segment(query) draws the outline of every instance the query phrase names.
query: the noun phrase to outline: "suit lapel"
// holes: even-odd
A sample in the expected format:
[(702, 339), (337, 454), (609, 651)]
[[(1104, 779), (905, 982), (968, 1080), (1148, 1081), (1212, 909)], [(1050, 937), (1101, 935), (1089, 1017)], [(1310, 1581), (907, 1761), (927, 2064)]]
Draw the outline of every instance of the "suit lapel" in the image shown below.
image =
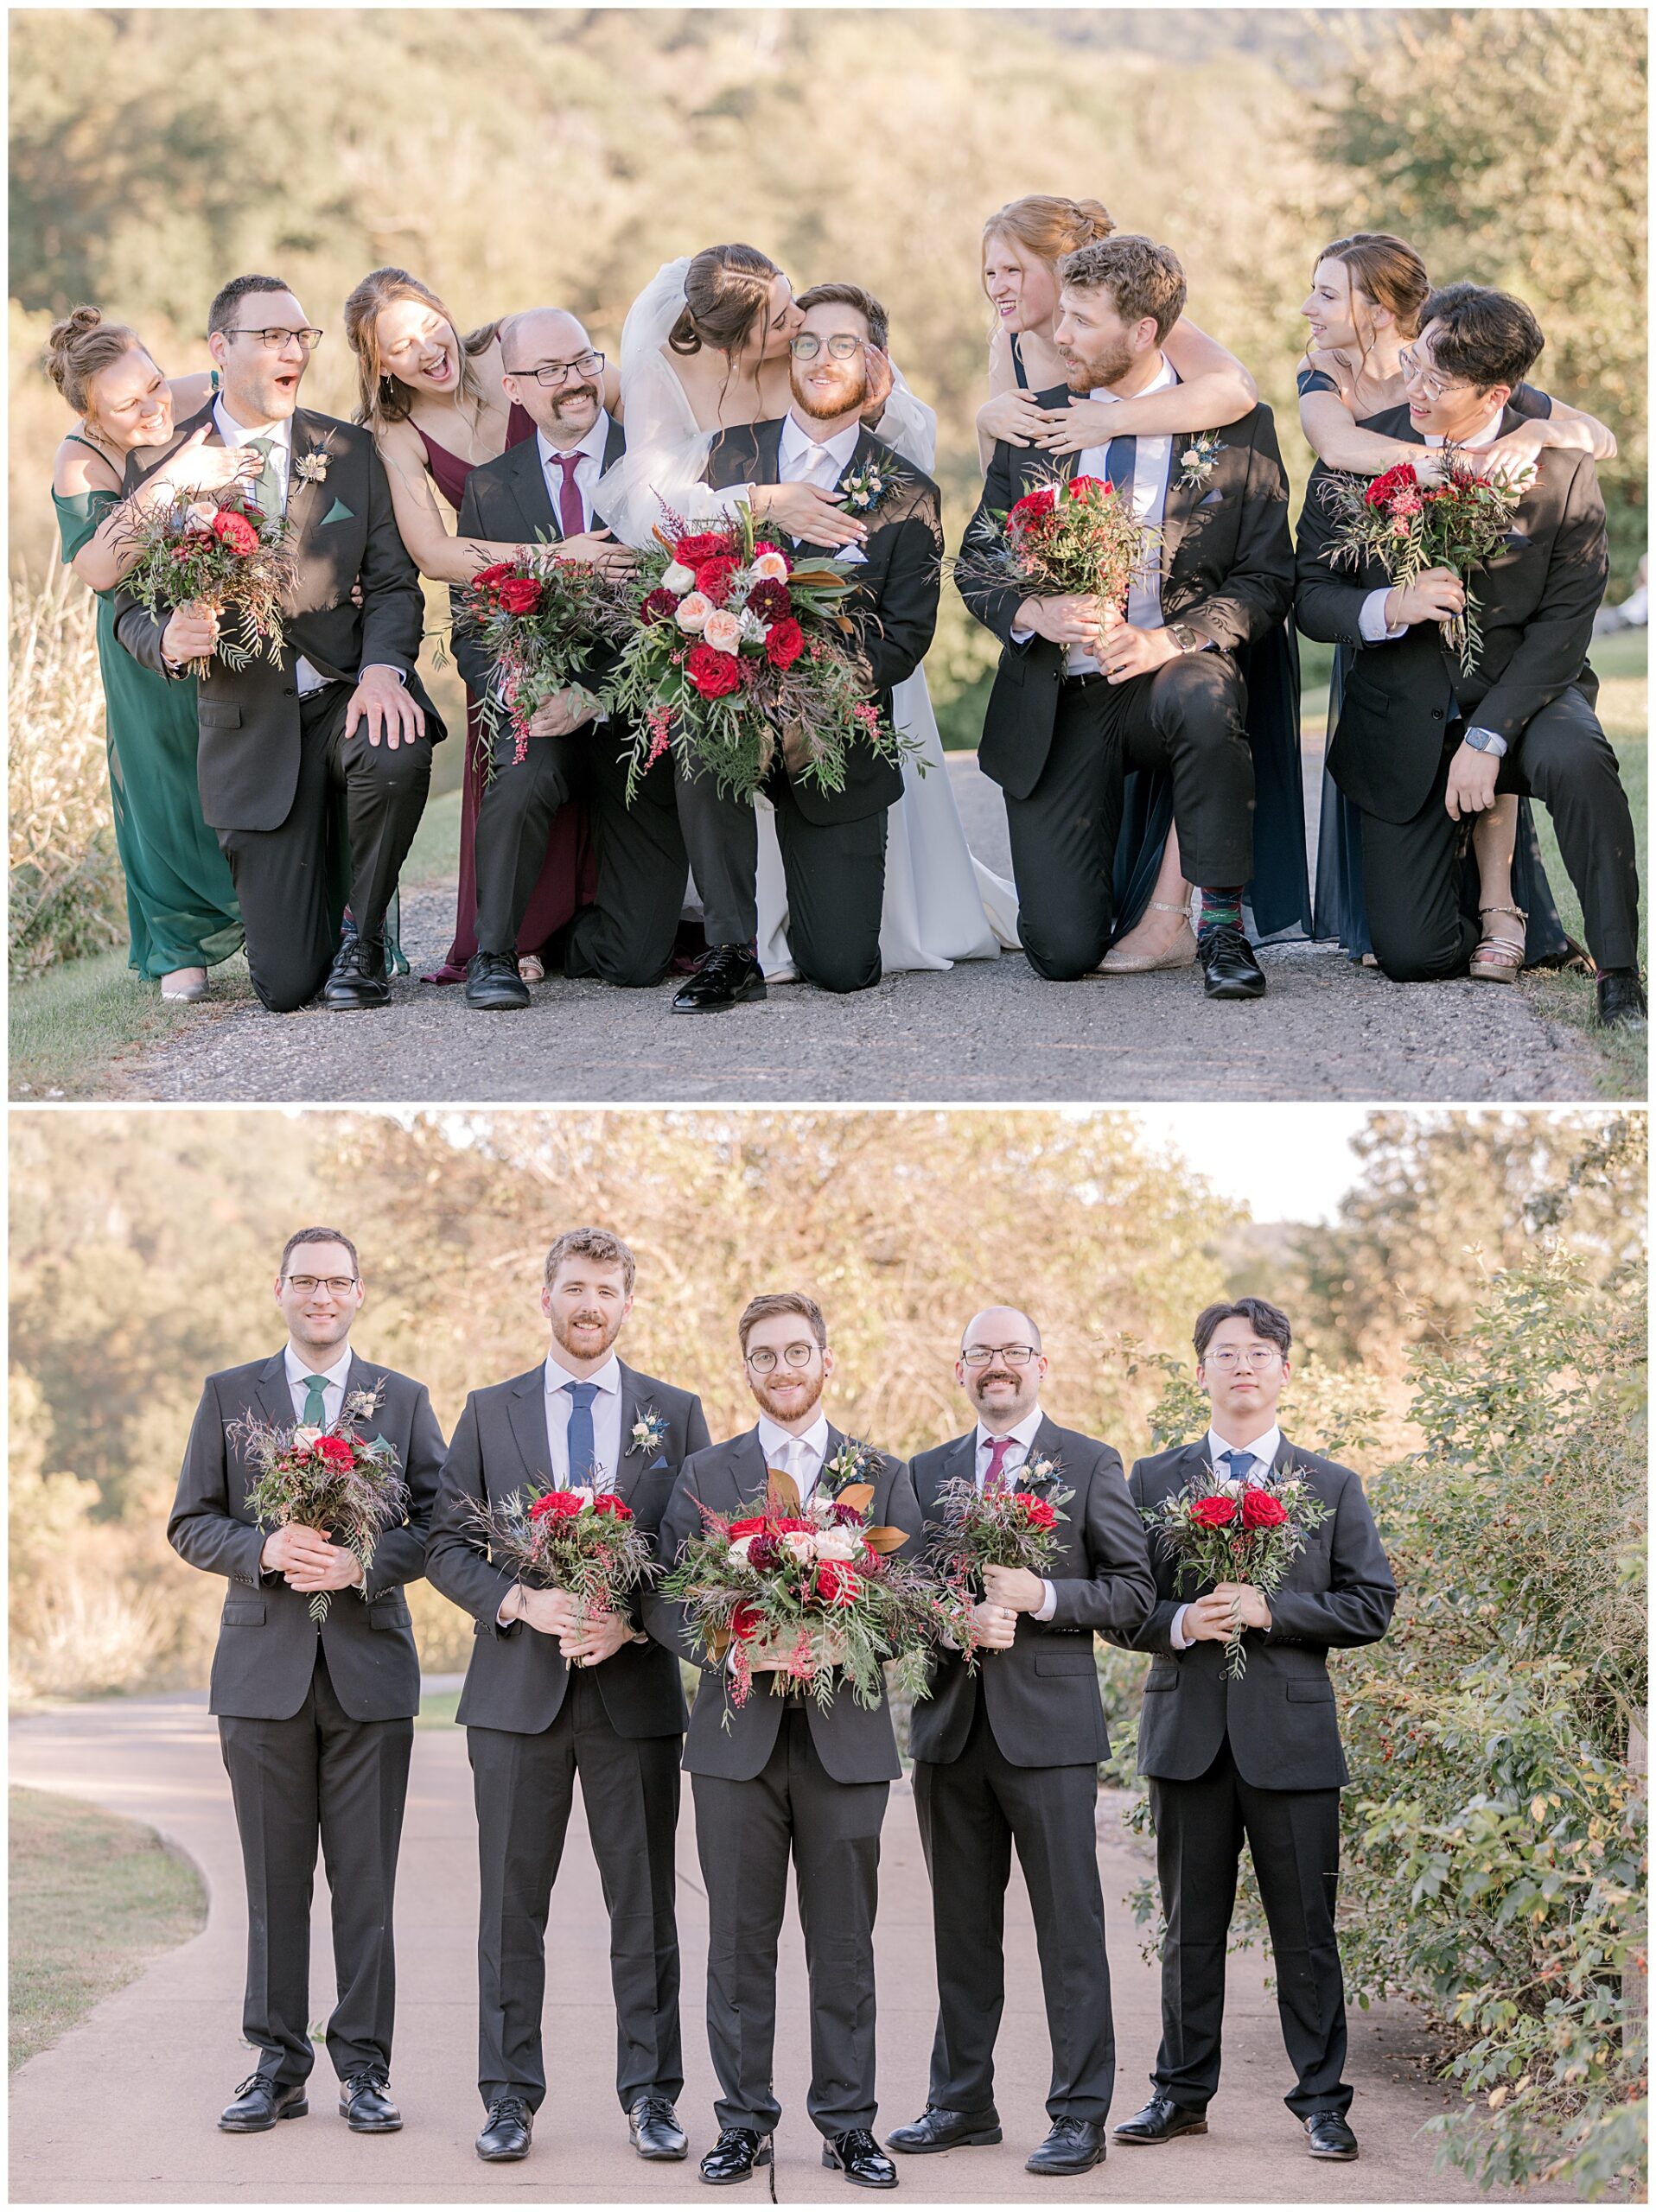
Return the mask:
[(540, 1365), (516, 1379), (510, 1387), (509, 1416), (525, 1475), (532, 1480), (542, 1476), (549, 1482), (553, 1478), (545, 1401), (545, 1369)]
[(1174, 565), (1181, 545), (1190, 518), (1207, 493), (1207, 487), (1194, 477), (1187, 477), (1181, 466), (1182, 455), (1194, 442), (1195, 434), (1181, 433), (1174, 435), (1169, 461), (1169, 476), (1163, 506), (1161, 547), (1161, 574), (1164, 587), (1171, 580)]
[(732, 1472), (740, 1501), (744, 1503), (763, 1499), (767, 1487), (767, 1468), (756, 1424), (755, 1427), (736, 1441), (733, 1450)]
[(608, 418), (602, 467), (607, 470), (614, 467), (624, 455), (626, 448), (625, 428), (612, 415)]
[(551, 499), (537, 434), (510, 449), (511, 465), (507, 473), (513, 497), (528, 530), (528, 543), (537, 538), (561, 540), (563, 534)]
[(268, 1418), (279, 1428), (287, 1429), (295, 1426), (296, 1419), (286, 1374), (283, 1352), (278, 1351), (268, 1361), (259, 1375), (257, 1391), (259, 1402)]
[(326, 480), (311, 480), (301, 473), (301, 462), (315, 454), (329, 461), (337, 457), (329, 447), (328, 432), (322, 422), (305, 410), (297, 409), (291, 421), (286, 517), (292, 545), (300, 547), (315, 519), (317, 498), (326, 493), (329, 508), (337, 494), (329, 491)]
[(939, 1493), (948, 1482), (958, 1479), (972, 1480), (974, 1476), (976, 1426), (973, 1429), (951, 1442), (940, 1466), (938, 1479), (928, 1497), (921, 1501), (923, 1510), (929, 1511), (934, 1505)]
[(626, 1503), (630, 1503), (631, 1494), (653, 1456), (632, 1447), (632, 1430), (642, 1410), (638, 1376), (623, 1363), (619, 1363), (621, 1378), (620, 1445), (615, 1481), (615, 1493)]

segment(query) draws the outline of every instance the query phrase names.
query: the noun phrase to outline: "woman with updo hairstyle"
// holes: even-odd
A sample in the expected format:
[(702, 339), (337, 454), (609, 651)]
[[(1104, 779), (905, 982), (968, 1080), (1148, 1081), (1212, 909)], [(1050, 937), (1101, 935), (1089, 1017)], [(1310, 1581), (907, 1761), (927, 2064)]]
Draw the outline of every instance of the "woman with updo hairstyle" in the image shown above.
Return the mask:
[(196, 774), (198, 731), (194, 680), (171, 681), (144, 668), (119, 645), (114, 626), (114, 588), (137, 554), (126, 537), (133, 510), (148, 512), (188, 495), (212, 493), (258, 467), (258, 455), (207, 445), (205, 428), (180, 447), (124, 506), (121, 490), (130, 454), (170, 440), (176, 412), (194, 413), (207, 401), (213, 379), (206, 374), (168, 382), (136, 332), (83, 305), (52, 327), (44, 362), (54, 384), (78, 419), (54, 456), (53, 493), (63, 560), (97, 595), (97, 649), (105, 696), (110, 785), (117, 849), (126, 880), (131, 968), (158, 985), (169, 1003), (191, 1003), (207, 996), (208, 969), (231, 957), (242, 944), (241, 923), (227, 861), (203, 818)]

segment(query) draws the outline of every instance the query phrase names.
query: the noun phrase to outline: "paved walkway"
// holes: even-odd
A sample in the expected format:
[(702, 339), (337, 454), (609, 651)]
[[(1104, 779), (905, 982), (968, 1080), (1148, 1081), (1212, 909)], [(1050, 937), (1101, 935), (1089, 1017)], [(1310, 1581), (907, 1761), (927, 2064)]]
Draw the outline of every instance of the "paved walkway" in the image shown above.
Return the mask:
[[(211, 1893), (207, 1928), (99, 2007), (85, 2024), (11, 2077), (10, 2190), (12, 2202), (705, 2202), (693, 2162), (711, 2143), (713, 2083), (700, 2024), (707, 1928), (686, 1794), (678, 1853), (687, 2082), (680, 2108), (692, 2139), (691, 2164), (646, 2169), (632, 2156), (614, 2094), (605, 1923), (595, 1870), (577, 1812), (553, 1902), (546, 2032), (552, 2085), (529, 2160), (488, 2168), (475, 2158), (475, 1827), (462, 1732), (449, 1727), (417, 1731), (398, 1900), (399, 2002), (394, 2087), (407, 2123), (395, 2136), (354, 2137), (336, 2116), (326, 2053), (320, 2053), (309, 2115), (255, 2138), (222, 2135), (213, 2123), (248, 2063), (237, 2035), (245, 1925), (239, 1853), (215, 1729), (198, 1694), (147, 1701), (110, 1700), (13, 1723), (10, 1743), (13, 1782), (80, 1796), (153, 1825), (197, 1860)], [(1285, 2062), (1258, 1957), (1242, 1954), (1230, 1967), (1226, 2085), (1212, 2109), (1213, 2133), (1158, 2152), (1112, 2151), (1106, 2167), (1073, 2182), (1036, 2182), (1022, 2160), (1045, 2131), (1046, 2035), (1028, 1908), (1016, 1878), (1009, 1908), (1009, 1993), (997, 2095), (1008, 2137), (1002, 2146), (901, 2162), (901, 2190), (911, 2202), (1117, 2200), (1343, 2203), (1474, 2199), (1461, 2177), (1437, 2172), (1420, 2126), (1446, 2101), (1410, 2062), (1421, 2043), (1405, 2008), (1354, 2017), (1350, 2071), (1364, 2155), (1354, 2167), (1312, 2164), (1281, 2100)], [(882, 2121), (893, 2126), (922, 2109), (935, 1998), (927, 1885), (907, 1784), (895, 1788), (885, 1830), (878, 1942)], [(1118, 2112), (1136, 2107), (1156, 2041), (1156, 1974), (1139, 1960), (1124, 1899), (1146, 1865), (1109, 1803), (1100, 1814), (1100, 1859), (1109, 1904), (1121, 2063)], [(792, 1913), (782, 1943), (777, 2084), (785, 2109), (774, 2186), (779, 2202), (844, 2203), (844, 2185), (823, 2172), (804, 2105), (807, 2042), (803, 1957)], [(313, 1945), (313, 2007), (322, 2015), (332, 1979), (322, 1881)]]

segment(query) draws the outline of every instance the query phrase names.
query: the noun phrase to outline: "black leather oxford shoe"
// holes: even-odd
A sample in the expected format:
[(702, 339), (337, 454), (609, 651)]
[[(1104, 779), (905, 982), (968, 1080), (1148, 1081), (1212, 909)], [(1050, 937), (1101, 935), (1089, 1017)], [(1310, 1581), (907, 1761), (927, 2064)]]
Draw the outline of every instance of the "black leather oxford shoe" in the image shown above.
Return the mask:
[(383, 940), (370, 940), (359, 935), (352, 937), (340, 945), (321, 995), (323, 1005), (334, 1009), (359, 1009), (384, 1007), (389, 1002), (390, 994)]
[(1001, 2143), (1003, 2133), (997, 2112), (991, 2107), (972, 2113), (929, 2106), (916, 2122), (893, 2130), (886, 2138), (888, 2148), (907, 2153), (924, 2153)]
[(767, 995), (761, 963), (753, 949), (744, 944), (723, 944), (709, 951), (678, 990), (672, 1001), (672, 1011), (693, 1012), (720, 1009), (746, 1001), (764, 1000)]
[(723, 2129), (715, 2146), (700, 2160), (701, 2180), (711, 2185), (728, 2185), (749, 2180), (758, 2167), (770, 2165), (773, 2156), (772, 2139), (748, 2129)]
[(338, 2109), (353, 2132), (374, 2133), (398, 2131), (403, 2124), (401, 2113), (389, 2094), (387, 2075), (379, 2069), (364, 2069), (350, 2075), (342, 2082)]
[(677, 2161), (686, 2158), (689, 2146), (687, 2135), (679, 2123), (672, 2101), (664, 2097), (640, 2097), (629, 2112), (629, 2134), (634, 2147), (640, 2157), (651, 2160)]
[(485, 2127), (475, 2140), (477, 2155), (487, 2162), (503, 2162), (524, 2158), (529, 2152), (534, 2117), (524, 2100), (516, 2096), (504, 2096), (489, 2104)]
[(1266, 994), (1266, 980), (1246, 937), (1239, 931), (1220, 924), (1203, 931), (1198, 938), (1198, 953), (1203, 973), (1205, 995), (1213, 999), (1255, 999)]
[(1117, 2142), (1133, 2145), (1161, 2145), (1181, 2135), (1204, 2134), (1208, 2131), (1205, 2113), (1177, 2106), (1171, 2099), (1158, 2094), (1140, 2111), (1110, 2131)]
[(1105, 2159), (1106, 2148), (1102, 2125), (1067, 2117), (1055, 2120), (1044, 2142), (1025, 2160), (1026, 2170), (1035, 2174), (1065, 2175), (1084, 2172)]
[(1647, 1014), (1646, 994), (1636, 971), (1632, 969), (1608, 970), (1597, 978), (1596, 996), (1598, 1020), (1604, 1026), (1642, 1029), (1646, 1026)]
[(262, 2132), (273, 2126), (278, 2120), (304, 2115), (309, 2108), (304, 2083), (279, 2084), (262, 2073), (254, 2073), (237, 2087), (232, 2101), (222, 2111), (218, 2126), (226, 2132)]
[(823, 2166), (841, 2171), (849, 2183), (869, 2188), (885, 2189), (897, 2187), (898, 2177), (895, 2168), (868, 2129), (855, 2129), (825, 2140), (822, 2153)]
[(1332, 2112), (1312, 2113), (1304, 2120), (1309, 2155), (1315, 2158), (1349, 2162), (1359, 2158), (1359, 2146), (1355, 2135), (1342, 2116)]
[(516, 957), (479, 950), (468, 963), (463, 989), (467, 1006), (477, 1010), (519, 1010), (530, 1007), (531, 991), (519, 975)]

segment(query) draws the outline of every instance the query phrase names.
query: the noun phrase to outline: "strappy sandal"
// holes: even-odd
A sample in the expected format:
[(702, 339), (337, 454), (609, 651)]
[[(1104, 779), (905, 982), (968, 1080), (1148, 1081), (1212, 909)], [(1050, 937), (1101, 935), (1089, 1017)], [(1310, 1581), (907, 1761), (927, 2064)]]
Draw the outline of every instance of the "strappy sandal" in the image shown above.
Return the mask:
[[(1474, 951), (1468, 970), (1470, 978), (1513, 985), (1517, 981), (1524, 965), (1525, 944), (1523, 938), (1517, 941), (1487, 933)], [(1518, 920), (1522, 930), (1529, 918), (1523, 911), (1512, 906), (1494, 906), (1479, 908), (1481, 921), (1492, 915), (1507, 915)]]
[(1158, 955), (1124, 954), (1116, 947), (1111, 947), (1104, 956), (1093, 973), (1107, 975), (1152, 972), (1194, 966), (1198, 956), (1195, 935), (1189, 924), (1189, 901), (1176, 905), (1151, 899), (1148, 910), (1183, 915), (1185, 925), (1166, 952)]

